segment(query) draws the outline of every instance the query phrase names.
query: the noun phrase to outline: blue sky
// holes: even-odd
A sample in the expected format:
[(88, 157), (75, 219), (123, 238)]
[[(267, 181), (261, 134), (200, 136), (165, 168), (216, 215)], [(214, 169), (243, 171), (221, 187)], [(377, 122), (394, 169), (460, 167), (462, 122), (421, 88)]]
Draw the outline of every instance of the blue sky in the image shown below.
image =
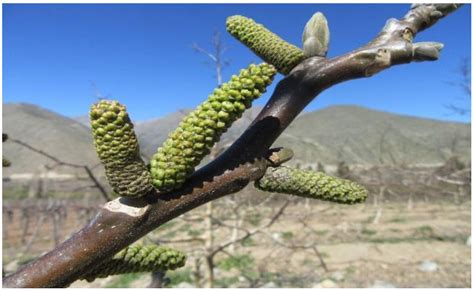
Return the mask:
[[(216, 83), (212, 65), (204, 64), (207, 59), (191, 49), (192, 42), (210, 50), (213, 31), (219, 31), (225, 44), (229, 47), (224, 56), (232, 62), (223, 72), (224, 81), (250, 63), (261, 61), (254, 54), (225, 31), (225, 17), (237, 14), (249, 16), (290, 42), (301, 47), (301, 34), (307, 20), (318, 10), (327, 16), (331, 33), (329, 57), (336, 56), (363, 45), (376, 35), (389, 17), (402, 17), (409, 8), (408, 4), (355, 4), (349, 5), (307, 4), (110, 4), (3, 4), (3, 102), (24, 102), (33, 103), (68, 116), (86, 115), (91, 104), (95, 102), (97, 92), (126, 104), (132, 119), (141, 121), (166, 115), (179, 109), (195, 107), (211, 93)], [(373, 77), (342, 83), (324, 92), (308, 106), (307, 111), (338, 104), (353, 104), (390, 112), (439, 119), (470, 122), (470, 117), (452, 114), (444, 106), (457, 101), (461, 105), (470, 105), (462, 91), (447, 82), (459, 80), (457, 70), (462, 59), (471, 56), (471, 5), (466, 5), (428, 30), (418, 35), (415, 41), (439, 41), (445, 44), (440, 60), (393, 67)], [(263, 105), (273, 92), (274, 84), (256, 104)]]

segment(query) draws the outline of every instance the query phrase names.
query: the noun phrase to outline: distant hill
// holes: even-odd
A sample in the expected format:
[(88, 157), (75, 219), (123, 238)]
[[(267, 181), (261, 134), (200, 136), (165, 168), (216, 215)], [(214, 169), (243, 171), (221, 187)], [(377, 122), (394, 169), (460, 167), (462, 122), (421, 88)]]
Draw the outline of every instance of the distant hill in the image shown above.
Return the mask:
[(298, 161), (303, 164), (320, 161), (324, 163), (333, 164), (343, 160), (349, 164), (435, 164), (443, 162), (452, 155), (459, 155), (464, 161), (470, 161), (470, 124), (440, 121), (429, 119), (398, 115), (355, 106), (333, 106), (328, 108), (304, 114), (292, 123), (277, 141), (276, 145), (291, 147), (296, 152), (294, 162)]
[[(458, 155), (465, 161), (470, 161), (470, 124), (447, 122), (399, 115), (377, 111), (355, 106), (335, 106), (303, 114), (290, 126), (276, 142), (274, 146), (288, 146), (296, 152), (292, 164), (314, 165), (318, 162), (325, 164), (335, 164), (341, 161), (351, 164), (440, 164), (453, 154)], [(90, 129), (82, 123), (34, 105), (26, 104), (5, 104), (3, 108), (3, 130), (13, 138), (19, 139), (50, 153), (65, 161), (80, 164), (96, 165), (99, 161), (94, 150)], [(145, 157), (150, 158), (189, 110), (183, 110), (164, 117), (136, 124), (135, 128)], [(40, 164), (52, 165), (49, 160), (18, 145), (7, 142), (3, 144), (3, 154), (13, 162), (12, 168), (4, 168), (4, 175), (15, 173), (32, 173)], [(228, 144), (239, 136), (262, 108), (253, 108), (245, 113), (243, 117), (221, 138), (221, 144)], [(101, 171), (101, 167), (96, 168)]]
[[(296, 120), (289, 127), (275, 143), (275, 146), (284, 146), (292, 148), (295, 152), (295, 157), (291, 162), (303, 165), (314, 165), (318, 162), (325, 164), (336, 164), (341, 161), (351, 164), (425, 164), (429, 165), (441, 163), (453, 154), (461, 156), (465, 161), (470, 160), (470, 124), (449, 122), (399, 115), (353, 106), (333, 106), (328, 108), (303, 114)], [(136, 128), (142, 148), (143, 153), (149, 157), (153, 155), (157, 147), (161, 145), (170, 133), (178, 125), (180, 120), (189, 110), (178, 113), (174, 113), (166, 117), (138, 124)], [(220, 143), (224, 145), (238, 138), (262, 108), (252, 108), (222, 137)]]
[(90, 128), (90, 119), (88, 114), (84, 114), (86, 115), (77, 116), (72, 119), (84, 125), (89, 128)]
[[(8, 134), (10, 138), (20, 140), (36, 148), (51, 154), (65, 162), (84, 165), (95, 165), (99, 163), (93, 145), (92, 136), (89, 128), (74, 120), (56, 113), (31, 104), (17, 103), (19, 104), (3, 104), (3, 132)], [(53, 166), (55, 163), (39, 154), (25, 148), (15, 143), (7, 141), (3, 145), (3, 155), (12, 161), (12, 166), (7, 168), (3, 168), (4, 176), (12, 174), (37, 172), (38, 168), (44, 165)], [(69, 173), (77, 173), (79, 170), (68, 167), (62, 167), (54, 170)]]

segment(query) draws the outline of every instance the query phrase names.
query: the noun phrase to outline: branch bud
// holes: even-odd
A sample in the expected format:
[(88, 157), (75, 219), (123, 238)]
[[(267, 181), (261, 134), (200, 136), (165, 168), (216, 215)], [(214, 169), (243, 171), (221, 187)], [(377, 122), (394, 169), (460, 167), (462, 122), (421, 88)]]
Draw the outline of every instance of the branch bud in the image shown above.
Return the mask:
[(416, 61), (431, 61), (436, 60), (439, 58), (439, 54), (442, 49), (445, 46), (441, 43), (437, 42), (419, 42), (413, 44), (413, 60)]
[(304, 31), (302, 36), (303, 50), (304, 55), (306, 58), (316, 56), (325, 57), (327, 53), (330, 38), (330, 34), (327, 20), (321, 12), (316, 12), (310, 19), (305, 26)]

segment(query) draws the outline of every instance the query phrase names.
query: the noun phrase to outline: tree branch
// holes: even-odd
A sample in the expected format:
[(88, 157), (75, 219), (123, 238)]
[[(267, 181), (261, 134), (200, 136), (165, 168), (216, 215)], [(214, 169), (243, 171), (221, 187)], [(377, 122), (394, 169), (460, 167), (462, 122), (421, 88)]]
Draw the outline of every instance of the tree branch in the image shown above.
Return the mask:
[(236, 239), (232, 239), (219, 245), (220, 246), (215, 249), (214, 249), (211, 255), (213, 256), (227, 247), (233, 244), (244, 240), (248, 238), (257, 233), (262, 231), (262, 229), (267, 228), (274, 224), (278, 219), (284, 212), (285, 209), (287, 208), (291, 201), (287, 200), (278, 210), (269, 221), (265, 224), (255, 229), (251, 230), (241, 229), (246, 232), (245, 235), (242, 236)]
[(106, 201), (110, 201), (110, 199), (105, 188), (95, 176), (92, 171), (97, 165), (91, 168), (86, 165), (81, 165), (65, 162), (50, 154), (46, 152), (36, 148), (20, 140), (10, 138), (9, 141), (16, 143), (51, 160), (57, 163), (55, 165), (61, 165), (70, 167), (75, 168), (81, 168), (85, 171), (89, 178), (105, 200)]
[(413, 44), (411, 40), (419, 32), (433, 25), (440, 18), (455, 10), (460, 5), (448, 4), (415, 4), (402, 20), (391, 19), (375, 39), (363, 47), (333, 59), (314, 57), (306, 59), (293, 69), (288, 76), (278, 84), (270, 100), (250, 126), (235, 143), (216, 159), (196, 172), (190, 178), (181, 189), (167, 193), (151, 193), (143, 198), (133, 200), (122, 198), (107, 203), (99, 212), (93, 221), (55, 249), (3, 279), (4, 287), (43, 287), (66, 286), (103, 260), (111, 257), (119, 251), (162, 224), (196, 207), (221, 197), (241, 190), (250, 182), (262, 177), (269, 163), (265, 158), (271, 145), (303, 109), (310, 102), (325, 89), (344, 81), (370, 76), (391, 66), (415, 61), (435, 59), (440, 48), (438, 44), (430, 43)]

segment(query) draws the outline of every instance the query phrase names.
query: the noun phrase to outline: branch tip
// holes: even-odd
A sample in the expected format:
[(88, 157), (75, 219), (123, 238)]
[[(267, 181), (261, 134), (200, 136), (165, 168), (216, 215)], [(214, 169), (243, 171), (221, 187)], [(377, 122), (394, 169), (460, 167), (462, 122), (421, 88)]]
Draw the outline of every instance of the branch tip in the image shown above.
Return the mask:
[(315, 56), (324, 57), (326, 56), (328, 50), (330, 35), (328, 24), (326, 17), (320, 12), (316, 12), (310, 19), (305, 26), (302, 38), (303, 50), (304, 55), (306, 58)]
[(419, 42), (413, 44), (413, 60), (416, 61), (430, 61), (437, 60), (439, 57), (440, 51), (443, 49), (444, 45), (443, 43), (435, 42)]

